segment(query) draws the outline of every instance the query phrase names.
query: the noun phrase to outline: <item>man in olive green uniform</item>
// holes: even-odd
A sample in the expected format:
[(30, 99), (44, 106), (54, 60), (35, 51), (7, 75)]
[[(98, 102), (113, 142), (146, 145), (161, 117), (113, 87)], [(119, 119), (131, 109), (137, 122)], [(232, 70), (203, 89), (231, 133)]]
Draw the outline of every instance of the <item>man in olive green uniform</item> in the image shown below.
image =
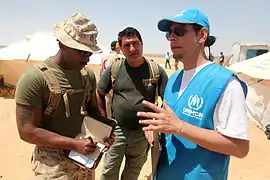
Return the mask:
[(108, 94), (111, 89), (113, 90), (112, 111), (112, 117), (115, 118), (118, 124), (114, 133), (117, 137), (114, 143), (105, 155), (101, 176), (101, 180), (118, 180), (120, 167), (124, 156), (126, 157), (125, 166), (120, 179), (124, 180), (135, 180), (137, 179), (142, 168), (147, 159), (149, 144), (139, 122), (139, 117), (137, 117), (137, 111), (150, 111), (150, 109), (145, 108), (141, 101), (146, 100), (153, 102), (155, 102), (158, 96), (163, 97), (164, 91), (168, 78), (164, 69), (152, 61), (144, 58), (142, 54), (143, 52), (143, 42), (140, 34), (136, 29), (129, 27), (118, 33), (118, 41), (121, 49), (126, 58), (121, 61), (117, 61), (109, 67), (104, 72), (98, 84), (98, 100), (101, 113), (106, 117), (105, 102), (105, 95)]
[[(54, 34), (59, 43), (59, 50), (56, 55), (46, 60), (44, 63), (37, 67), (30, 68), (19, 80), (16, 91), (16, 112), (17, 126), (19, 133), (21, 139), (36, 146), (32, 156), (32, 160), (33, 170), (37, 179), (74, 180), (72, 179), (87, 180), (94, 179), (94, 171), (83, 168), (77, 165), (65, 155), (67, 151), (72, 150), (87, 155), (94, 151), (96, 147), (96, 143), (91, 139), (74, 139), (80, 132), (84, 116), (91, 113), (94, 116), (99, 115), (95, 93), (96, 91), (96, 81), (94, 73), (91, 70), (84, 67), (87, 63), (92, 53), (102, 52), (97, 45), (96, 39), (98, 32), (94, 23), (86, 17), (78, 13), (75, 13), (64, 22), (55, 25)], [(111, 142), (106, 145), (110, 146)]]

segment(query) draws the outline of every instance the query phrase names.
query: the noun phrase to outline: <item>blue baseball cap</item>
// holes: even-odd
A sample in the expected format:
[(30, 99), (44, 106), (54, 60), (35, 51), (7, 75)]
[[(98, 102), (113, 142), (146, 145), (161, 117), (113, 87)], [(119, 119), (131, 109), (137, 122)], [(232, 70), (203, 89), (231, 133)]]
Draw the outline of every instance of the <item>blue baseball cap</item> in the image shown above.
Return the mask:
[(209, 35), (210, 33), (210, 28), (208, 18), (207, 16), (197, 9), (195, 8), (191, 8), (182, 11), (176, 15), (170, 18), (163, 19), (158, 22), (158, 28), (160, 31), (167, 32), (170, 30), (170, 25), (171, 27), (172, 22), (190, 24), (197, 24), (203, 26), (208, 32)]

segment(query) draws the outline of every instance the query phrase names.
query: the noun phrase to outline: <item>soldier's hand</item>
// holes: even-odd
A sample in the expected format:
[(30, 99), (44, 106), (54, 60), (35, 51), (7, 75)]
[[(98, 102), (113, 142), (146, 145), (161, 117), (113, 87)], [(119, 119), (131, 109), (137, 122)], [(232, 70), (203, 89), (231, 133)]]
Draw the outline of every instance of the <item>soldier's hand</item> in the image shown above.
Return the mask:
[(95, 141), (90, 137), (88, 138), (82, 139), (78, 139), (76, 142), (75, 151), (82, 154), (87, 155), (93, 152), (94, 152), (95, 148), (96, 150), (97, 142)]
[(108, 151), (110, 147), (114, 142), (116, 138), (116, 136), (115, 135), (111, 135), (110, 138), (106, 139), (104, 139), (105, 145), (106, 146), (104, 150), (102, 151), (104, 152)]

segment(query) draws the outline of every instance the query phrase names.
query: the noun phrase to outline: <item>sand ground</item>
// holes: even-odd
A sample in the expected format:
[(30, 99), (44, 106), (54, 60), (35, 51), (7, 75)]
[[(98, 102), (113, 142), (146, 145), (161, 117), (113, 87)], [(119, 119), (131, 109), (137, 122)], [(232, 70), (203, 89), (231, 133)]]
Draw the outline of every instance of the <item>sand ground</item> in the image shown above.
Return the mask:
[[(13, 99), (6, 99), (0, 98), (0, 167), (0, 180), (27, 180), (31, 178), (32, 174), (30, 163), (31, 153), (33, 146), (21, 140), (20, 140), (16, 126), (15, 113), (15, 103)], [(255, 122), (251, 121), (250, 120), (249, 125), (250, 138), (251, 144), (250, 151), (247, 157), (243, 159), (231, 158), (231, 161), (229, 173), (229, 180), (269, 180), (270, 178), (269, 164), (270, 160), (270, 156), (267, 155), (270, 149), (270, 141), (266, 139), (263, 131), (257, 126)], [(144, 166), (139, 178), (141, 180), (143, 180), (145, 175), (147, 175), (150, 171), (150, 164), (149, 159)], [(96, 179), (98, 179), (102, 161), (96, 171)], [(172, 70), (167, 73), (171, 74)]]
[[(14, 100), (10, 99), (0, 99), (0, 135), (1, 139), (0, 144), (0, 180), (28, 180), (32, 175), (30, 163), (31, 153), (33, 146), (20, 140), (16, 127), (15, 114), (15, 105)], [(270, 175), (269, 166), (270, 158), (267, 154), (270, 148), (270, 142), (266, 138), (266, 137), (261, 129), (257, 127), (256, 122), (250, 121), (249, 125), (250, 137), (251, 145), (250, 152), (247, 157), (243, 159), (231, 158), (231, 162), (229, 174), (229, 180), (266, 180), (270, 179)], [(139, 179), (143, 180), (145, 175), (150, 172), (150, 164), (148, 160), (144, 167), (142, 171)], [(101, 164), (100, 164), (96, 171), (97, 179), (100, 172)]]

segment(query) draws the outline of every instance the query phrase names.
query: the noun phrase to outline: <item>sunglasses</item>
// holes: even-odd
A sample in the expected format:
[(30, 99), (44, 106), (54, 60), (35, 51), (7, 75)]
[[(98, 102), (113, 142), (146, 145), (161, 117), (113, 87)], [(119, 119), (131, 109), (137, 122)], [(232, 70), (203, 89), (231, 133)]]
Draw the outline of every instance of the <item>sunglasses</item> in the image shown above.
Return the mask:
[(77, 50), (79, 49), (74, 49), (80, 56), (85, 57), (90, 57), (93, 53), (87, 51)]
[(168, 41), (172, 33), (177, 36), (180, 37), (182, 37), (189, 31), (187, 30), (185, 25), (180, 25), (178, 26), (173, 27), (175, 28), (171, 28), (167, 33), (166, 31), (166, 35), (165, 35), (167, 39)]

